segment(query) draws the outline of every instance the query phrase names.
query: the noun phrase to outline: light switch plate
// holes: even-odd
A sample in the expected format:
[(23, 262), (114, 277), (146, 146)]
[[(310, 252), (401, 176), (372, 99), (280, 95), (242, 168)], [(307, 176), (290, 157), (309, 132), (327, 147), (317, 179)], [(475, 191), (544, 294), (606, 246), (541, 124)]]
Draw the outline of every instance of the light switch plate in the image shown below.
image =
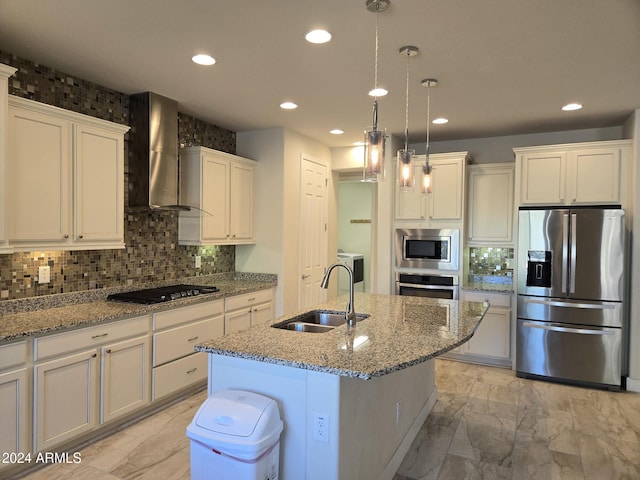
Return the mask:
[(38, 283), (41, 284), (45, 284), (50, 282), (50, 267), (48, 266), (40, 266), (38, 270)]

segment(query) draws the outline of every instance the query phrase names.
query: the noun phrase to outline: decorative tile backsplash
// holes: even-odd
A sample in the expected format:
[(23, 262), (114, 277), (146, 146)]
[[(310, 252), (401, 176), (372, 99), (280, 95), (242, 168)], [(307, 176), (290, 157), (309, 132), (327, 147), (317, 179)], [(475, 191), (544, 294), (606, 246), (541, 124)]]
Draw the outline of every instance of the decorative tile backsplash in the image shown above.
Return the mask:
[(468, 257), (468, 273), (471, 275), (511, 276), (513, 276), (514, 248), (496, 247), (469, 247), (466, 253)]
[[(180, 246), (177, 241), (178, 214), (174, 212), (125, 212), (125, 249), (112, 250), (27, 252), (0, 256), (0, 300), (23, 298), (56, 293), (65, 293), (109, 287), (157, 282), (201, 274), (232, 272), (235, 267), (235, 246), (205, 247)], [(9, 80), (9, 93), (69, 110), (122, 124), (129, 124), (129, 99), (127, 95), (0, 51), (0, 62), (19, 69)], [(181, 146), (203, 146), (235, 154), (235, 133), (184, 114), (178, 113), (178, 141)], [(38, 266), (51, 266), (51, 283), (41, 285), (37, 282)], [(202, 257), (202, 266), (197, 271), (194, 267), (196, 254)], [(125, 138), (125, 159), (128, 154), (128, 134)]]

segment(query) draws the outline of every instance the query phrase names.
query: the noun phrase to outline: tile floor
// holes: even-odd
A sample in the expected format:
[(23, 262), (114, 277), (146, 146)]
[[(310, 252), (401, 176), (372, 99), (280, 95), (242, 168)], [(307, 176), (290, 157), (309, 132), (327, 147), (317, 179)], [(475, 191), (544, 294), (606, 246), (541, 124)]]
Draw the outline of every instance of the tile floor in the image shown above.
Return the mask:
[[(439, 399), (393, 480), (460, 479), (542, 479), (592, 479), (597, 480), (640, 479), (640, 394), (616, 393), (521, 379), (509, 370), (437, 359), (436, 370)], [(111, 436), (81, 450), (82, 463), (53, 465), (24, 477), (28, 480), (100, 480), (135, 479), (189, 480), (189, 444), (184, 432), (198, 407), (205, 400), (205, 392), (201, 392)]]

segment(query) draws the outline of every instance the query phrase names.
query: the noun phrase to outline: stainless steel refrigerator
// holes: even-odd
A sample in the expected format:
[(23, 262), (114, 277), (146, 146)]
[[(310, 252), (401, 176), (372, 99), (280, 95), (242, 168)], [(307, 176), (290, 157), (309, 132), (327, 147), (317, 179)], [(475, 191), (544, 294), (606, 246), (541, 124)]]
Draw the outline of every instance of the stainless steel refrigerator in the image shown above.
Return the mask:
[(602, 386), (614, 390), (620, 389), (623, 372), (623, 345), (626, 329), (624, 318), (625, 266), (625, 232), (624, 211), (620, 209), (588, 208), (559, 209), (520, 209), (519, 215), (518, 260), (518, 298), (516, 338), (516, 370), (519, 377), (547, 377), (571, 383)]

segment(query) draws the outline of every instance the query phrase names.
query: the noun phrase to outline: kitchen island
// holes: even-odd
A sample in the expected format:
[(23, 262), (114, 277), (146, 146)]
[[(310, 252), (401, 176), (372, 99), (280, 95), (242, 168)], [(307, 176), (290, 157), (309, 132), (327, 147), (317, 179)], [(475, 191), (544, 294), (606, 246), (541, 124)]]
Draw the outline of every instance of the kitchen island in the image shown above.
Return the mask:
[[(272, 327), (296, 320), (299, 314), (282, 317), (273, 322), (197, 345), (196, 350), (209, 353), (209, 394), (228, 388), (249, 390), (277, 400), (285, 426), (281, 439), (279, 480), (391, 479), (437, 399), (437, 389), (435, 385), (434, 358), (468, 341), (488, 308), (482, 303), (388, 295), (356, 294), (355, 302), (356, 312), (370, 315), (350, 330), (346, 324), (323, 333), (300, 332)], [(343, 311), (348, 298), (344, 296), (316, 307), (323, 310)]]

